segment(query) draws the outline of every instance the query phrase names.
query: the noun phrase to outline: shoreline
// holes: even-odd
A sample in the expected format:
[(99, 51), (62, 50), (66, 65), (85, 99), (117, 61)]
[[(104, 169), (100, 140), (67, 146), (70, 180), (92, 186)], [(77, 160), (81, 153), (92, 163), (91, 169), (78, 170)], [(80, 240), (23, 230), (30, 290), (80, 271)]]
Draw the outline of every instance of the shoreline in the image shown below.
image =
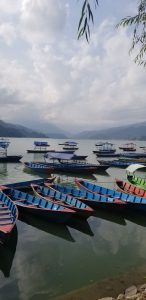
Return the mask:
[[(49, 300), (96, 300), (101, 299), (107, 297), (112, 299), (113, 298), (117, 298), (121, 294), (123, 295), (125, 292), (125, 290), (132, 286), (137, 286), (135, 287), (141, 286), (146, 283), (146, 264), (138, 268), (136, 267), (129, 269), (131, 270), (121, 274), (118, 275), (118, 276), (106, 279), (103, 280), (81, 288), (76, 290), (74, 290), (63, 295), (55, 297)], [(135, 299), (137, 298), (136, 296)]]

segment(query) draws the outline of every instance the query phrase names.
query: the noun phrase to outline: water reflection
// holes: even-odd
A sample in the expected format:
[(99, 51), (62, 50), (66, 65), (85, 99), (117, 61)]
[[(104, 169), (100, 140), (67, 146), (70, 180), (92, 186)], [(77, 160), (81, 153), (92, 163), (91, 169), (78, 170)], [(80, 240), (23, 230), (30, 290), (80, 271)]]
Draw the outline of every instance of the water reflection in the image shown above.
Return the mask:
[(94, 216), (101, 219), (106, 220), (110, 222), (116, 223), (122, 225), (126, 225), (126, 222), (124, 216), (124, 212), (122, 216), (121, 212), (117, 212), (99, 209), (97, 210), (94, 212)]
[(71, 242), (74, 242), (74, 240), (71, 234), (66, 225), (62, 224), (54, 224), (50, 222), (50, 223), (45, 220), (38, 218), (35, 217), (35, 216), (24, 214), (20, 213), (22, 214), (19, 214), (19, 220), (28, 224), (40, 230), (58, 237)]
[(7, 163), (0, 163), (0, 175), (5, 176), (7, 176)]
[(16, 249), (17, 243), (17, 229), (16, 225), (13, 229), (13, 230), (5, 243), (6, 244), (0, 244), (0, 269), (3, 273), (5, 277), (9, 277), (10, 276), (10, 272), (12, 265)]
[(125, 213), (125, 219), (131, 222), (141, 226), (144, 227), (146, 227), (146, 211), (145, 213), (141, 211), (127, 210)]
[(72, 228), (77, 230), (82, 233), (86, 234), (90, 236), (94, 236), (94, 234), (90, 227), (89, 222), (88, 224), (87, 220), (76, 218), (77, 219), (73, 219), (68, 222), (67, 225)]

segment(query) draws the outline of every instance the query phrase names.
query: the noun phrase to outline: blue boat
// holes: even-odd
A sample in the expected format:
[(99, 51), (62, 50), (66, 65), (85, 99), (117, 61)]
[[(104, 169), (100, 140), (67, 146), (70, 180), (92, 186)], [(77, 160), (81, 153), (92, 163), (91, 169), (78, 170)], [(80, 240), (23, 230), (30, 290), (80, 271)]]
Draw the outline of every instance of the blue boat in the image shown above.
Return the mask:
[(110, 166), (106, 165), (102, 165), (94, 164), (83, 162), (70, 161), (70, 159), (67, 159), (67, 161), (59, 159), (58, 158), (58, 162), (25, 162), (24, 165), (26, 170), (29, 170), (37, 172), (44, 172), (48, 173), (57, 172), (61, 173), (63, 172), (78, 173), (91, 174), (95, 173), (99, 171), (100, 172), (104, 171)]
[(1, 186), (2, 190), (3, 188), (3, 193), (5, 193), (5, 197), (9, 197), (17, 206), (19, 210), (19, 212), (26, 213), (30, 213), (34, 215), (36, 215), (40, 217), (45, 218), (50, 222), (61, 223), (66, 223), (75, 213), (76, 212), (63, 206), (57, 203), (53, 203), (52, 201), (48, 201), (39, 197), (37, 197), (21, 191)]
[(76, 215), (79, 216), (86, 218), (90, 216), (93, 212), (94, 211), (93, 209), (82, 202), (74, 197), (55, 190), (51, 187), (46, 187), (38, 185), (32, 184), (31, 186), (35, 195), (43, 198), (43, 199), (52, 201), (55, 203), (59, 203), (64, 206), (73, 209), (75, 212), (76, 210)]
[[(102, 165), (108, 164), (110, 168), (111, 167), (115, 167), (126, 168), (135, 162), (132, 161), (132, 159), (130, 160), (125, 161), (127, 160), (114, 160), (108, 161), (110, 160), (106, 161), (108, 160), (104, 161), (106, 160), (98, 160), (98, 161), (101, 165), (104, 164)], [(143, 165), (144, 164), (143, 162), (139, 163)], [(135, 163), (137, 163), (136, 161)]]
[(94, 194), (90, 192), (84, 190), (80, 190), (73, 187), (59, 185), (53, 184), (49, 185), (48, 183), (45, 183), (45, 186), (49, 187), (50, 186), (55, 190), (60, 192), (66, 194), (68, 194), (80, 200), (89, 206), (94, 208), (95, 209), (103, 208), (108, 209), (113, 209), (117, 210), (122, 209), (125, 207), (126, 202), (122, 201), (115, 197), (116, 198), (114, 198), (99, 194)]
[(15, 225), (18, 218), (18, 212), (17, 207), (9, 197), (3, 193), (3, 192), (0, 186), (0, 243), (4, 243), (7, 239), (7, 238), (13, 229)]
[(132, 208), (137, 210), (137, 209), (141, 210), (146, 211), (146, 198), (141, 197), (133, 195), (120, 192), (117, 191), (112, 189), (109, 189), (105, 187), (98, 185), (95, 184), (91, 182), (86, 181), (81, 179), (81, 180), (76, 178), (75, 181), (76, 184), (81, 190), (92, 193), (94, 195), (103, 195), (107, 197), (109, 197), (113, 199), (118, 199), (126, 203), (127, 203), (127, 208)]
[(4, 185), (8, 188), (18, 189), (19, 191), (19, 189), (27, 191), (27, 190), (31, 190), (31, 184), (35, 184), (42, 185), (46, 182), (47, 183), (51, 183), (55, 180), (56, 176), (51, 176), (53, 177), (43, 178), (32, 180), (27, 181), (12, 183)]

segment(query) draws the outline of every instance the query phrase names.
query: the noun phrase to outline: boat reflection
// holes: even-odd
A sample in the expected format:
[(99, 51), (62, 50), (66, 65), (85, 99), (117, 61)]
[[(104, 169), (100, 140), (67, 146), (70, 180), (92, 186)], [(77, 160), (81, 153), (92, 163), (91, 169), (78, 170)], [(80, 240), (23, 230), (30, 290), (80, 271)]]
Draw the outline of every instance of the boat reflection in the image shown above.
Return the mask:
[(106, 220), (110, 222), (119, 224), (120, 225), (126, 225), (125, 216), (125, 212), (123, 212), (123, 216), (120, 211), (118, 212), (111, 211), (99, 209), (95, 211), (93, 215), (93, 216), (101, 219)]
[(47, 221), (40, 218), (36, 218), (35, 216), (19, 213), (19, 220), (40, 230), (58, 237), (61, 238), (70, 242), (74, 242), (74, 240), (66, 225), (62, 224), (58, 224), (52, 223), (47, 222)]
[(8, 238), (5, 242), (5, 244), (0, 244), (0, 269), (3, 273), (5, 277), (9, 277), (10, 276), (10, 272), (12, 265), (15, 254), (17, 243), (18, 235), (17, 231), (17, 227), (15, 226), (12, 231)]
[(0, 163), (0, 175), (6, 176), (7, 174), (7, 163)]
[(125, 219), (131, 222), (141, 226), (144, 227), (146, 227), (146, 213), (141, 211), (127, 210), (125, 214)]
[(83, 219), (75, 218), (77, 219), (73, 219), (69, 221), (68, 221), (67, 225), (70, 227), (79, 231), (90, 236), (94, 236), (94, 234), (90, 227), (89, 222), (88, 224), (87, 220)]

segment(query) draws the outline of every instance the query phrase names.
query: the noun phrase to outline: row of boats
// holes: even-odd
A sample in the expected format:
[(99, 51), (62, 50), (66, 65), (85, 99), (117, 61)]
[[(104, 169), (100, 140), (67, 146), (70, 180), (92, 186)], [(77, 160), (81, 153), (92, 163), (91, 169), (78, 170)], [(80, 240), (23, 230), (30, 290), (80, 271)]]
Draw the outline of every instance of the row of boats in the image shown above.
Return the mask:
[(86, 180), (75, 178), (75, 185), (70, 186), (58, 184), (55, 183), (55, 177), (48, 178), (10, 184), (4, 186), (0, 185), (0, 239), (1, 243), (4, 243), (15, 225), (17, 221), (19, 214), (30, 214), (45, 219), (49, 222), (58, 223), (68, 223), (71, 219), (81, 218), (86, 219), (90, 216), (93, 215), (95, 210), (99, 210), (102, 208), (109, 210), (133, 209), (146, 211), (146, 181), (139, 177), (135, 176), (135, 170), (139, 167), (134, 165), (127, 170), (127, 175), (128, 183), (117, 179), (116, 178), (117, 190), (107, 188)]

